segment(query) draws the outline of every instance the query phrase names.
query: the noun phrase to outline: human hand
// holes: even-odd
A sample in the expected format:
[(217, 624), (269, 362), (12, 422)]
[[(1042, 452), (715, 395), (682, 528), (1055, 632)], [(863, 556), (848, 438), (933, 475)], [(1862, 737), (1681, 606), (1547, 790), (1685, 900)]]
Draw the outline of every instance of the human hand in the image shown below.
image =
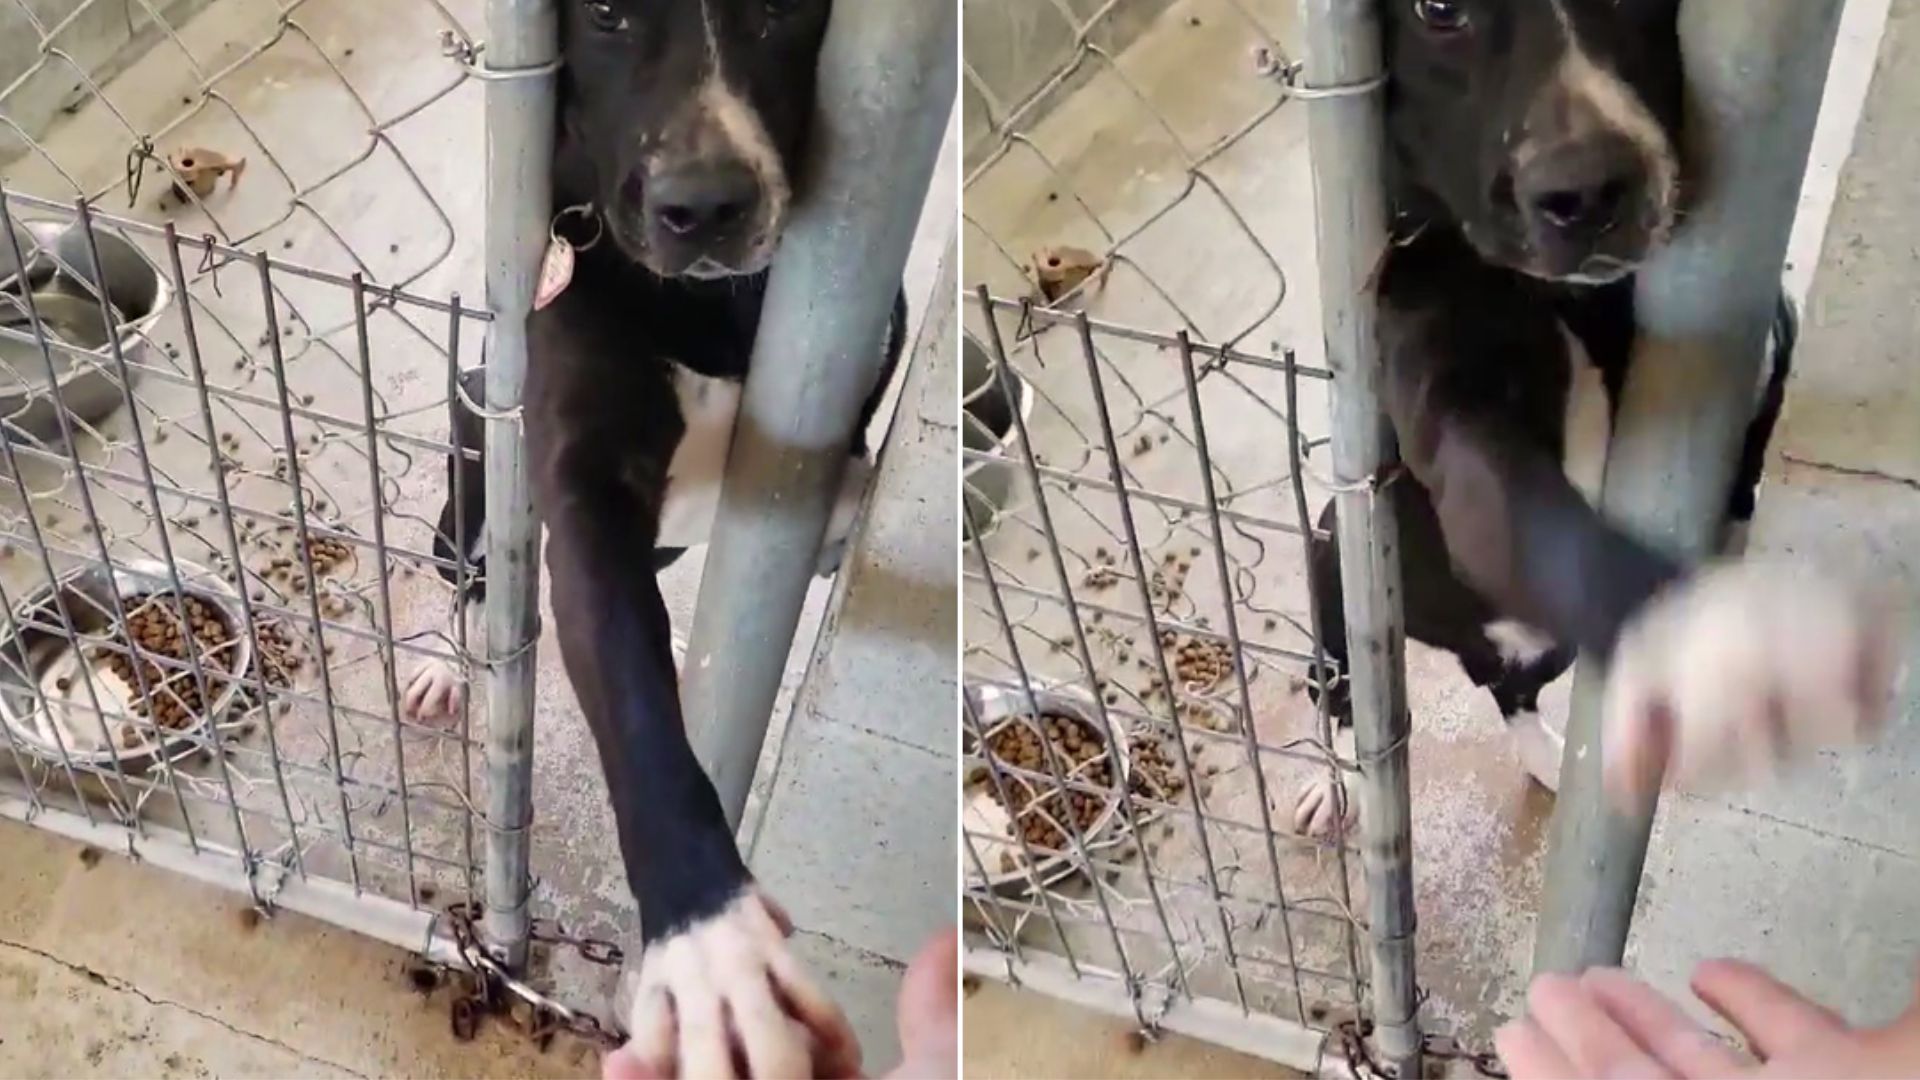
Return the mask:
[(888, 1080), (950, 1080), (958, 1075), (958, 1021), (959, 941), (957, 928), (949, 928), (925, 945), (912, 961), (904, 978), (897, 1008), (897, 1025), (903, 1053), (902, 1062), (888, 1075)]
[(629, 1042), (603, 1062), (603, 1075), (631, 1080), (647, 1077), (854, 1077), (860, 1075), (859, 1045), (842, 1012), (788, 949), (792, 926), (784, 911), (756, 889), (749, 889), (719, 914), (650, 944), (641, 958), (636, 996), (629, 1021)]
[[(950, 928), (928, 943), (912, 961), (903, 979), (897, 1007), (897, 1023), (904, 1059), (888, 1076), (888, 1080), (937, 1080), (958, 1076), (958, 930)], [(610, 1054), (603, 1060), (602, 1080), (670, 1080), (678, 1074), (671, 1068), (648, 1063), (629, 1045)], [(816, 1060), (816, 1076), (829, 1078), (858, 1077), (858, 1046), (849, 1053), (834, 1053), (827, 1061)]]
[(1920, 1001), (1890, 1026), (1878, 1029), (1857, 1028), (1751, 965), (1722, 959), (1698, 967), (1690, 985), (1697, 997), (1742, 1032), (1759, 1063), (1721, 1042), (1650, 986), (1617, 969), (1593, 969), (1580, 976), (1539, 976), (1529, 988), (1527, 1015), (1503, 1027), (1495, 1036), (1496, 1049), (1514, 1079), (1596, 1077), (1703, 1080), (1707, 1078), (1920, 1077)]

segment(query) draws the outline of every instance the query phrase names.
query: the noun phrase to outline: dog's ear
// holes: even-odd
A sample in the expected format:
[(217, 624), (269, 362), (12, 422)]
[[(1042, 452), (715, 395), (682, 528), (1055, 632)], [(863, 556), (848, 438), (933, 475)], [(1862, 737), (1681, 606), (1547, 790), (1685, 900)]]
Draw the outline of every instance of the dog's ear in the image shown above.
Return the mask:
[(591, 154), (585, 151), (588, 141), (578, 127), (577, 111), (567, 108), (563, 92), (556, 130), (552, 177), (553, 188), (562, 205), (596, 200), (599, 196), (595, 165)]

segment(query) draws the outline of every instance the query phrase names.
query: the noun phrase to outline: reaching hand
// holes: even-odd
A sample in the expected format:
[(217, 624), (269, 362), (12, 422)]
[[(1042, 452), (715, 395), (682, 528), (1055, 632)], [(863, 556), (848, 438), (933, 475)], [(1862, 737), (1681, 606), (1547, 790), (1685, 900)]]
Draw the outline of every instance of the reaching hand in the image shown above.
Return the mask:
[(1853, 1028), (1832, 1011), (1812, 1002), (1759, 969), (1737, 961), (1712, 961), (1699, 966), (1691, 983), (1695, 995), (1743, 1033), (1758, 1062), (1722, 1043), (1658, 992), (1621, 970), (1594, 969), (1581, 976), (1541, 976), (1530, 987), (1527, 1014), (1496, 1033), (1496, 1047), (1514, 1079), (1591, 1077), (1702, 1080), (1707, 1078), (1920, 1077), (1920, 1000), (1891, 1026), (1878, 1029)]
[[(949, 928), (927, 944), (913, 960), (903, 978), (897, 1009), (897, 1021), (903, 1056), (901, 1063), (887, 1075), (888, 1080), (948, 1080), (958, 1075), (958, 931)], [(603, 1062), (603, 1080), (672, 1080), (676, 1074), (652, 1067), (628, 1046), (609, 1054)], [(858, 1076), (844, 1064), (859, 1061), (856, 1047), (851, 1054), (836, 1050), (815, 1063), (816, 1076), (837, 1078)]]

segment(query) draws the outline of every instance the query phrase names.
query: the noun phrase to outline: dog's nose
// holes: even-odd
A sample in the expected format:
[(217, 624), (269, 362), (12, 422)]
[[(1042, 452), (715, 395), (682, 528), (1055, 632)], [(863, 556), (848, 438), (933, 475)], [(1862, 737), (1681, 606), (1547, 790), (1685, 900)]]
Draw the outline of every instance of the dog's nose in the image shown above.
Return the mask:
[(748, 218), (760, 199), (759, 184), (753, 172), (742, 163), (725, 162), (682, 167), (654, 177), (650, 183), (650, 211), (659, 228), (679, 239), (690, 240), (723, 230)]
[(1537, 225), (1570, 237), (1592, 237), (1602, 235), (1619, 223), (1629, 203), (1643, 183), (1641, 164), (1632, 146), (1618, 139), (1589, 139), (1570, 143), (1535, 156), (1514, 178), (1516, 202)]

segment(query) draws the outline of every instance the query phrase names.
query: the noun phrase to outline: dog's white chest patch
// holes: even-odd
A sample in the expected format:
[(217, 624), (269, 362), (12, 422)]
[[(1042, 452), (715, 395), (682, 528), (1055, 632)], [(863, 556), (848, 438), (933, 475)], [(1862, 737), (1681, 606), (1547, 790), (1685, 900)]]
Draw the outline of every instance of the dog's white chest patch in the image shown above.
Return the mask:
[(1517, 621), (1503, 619), (1484, 625), (1483, 632), (1506, 664), (1517, 668), (1533, 664), (1551, 652), (1554, 642), (1544, 634)]
[(1569, 481), (1591, 505), (1598, 505), (1605, 476), (1612, 424), (1610, 400), (1600, 371), (1592, 362), (1584, 346), (1569, 329), (1561, 325), (1561, 333), (1567, 344), (1570, 375), (1564, 418), (1563, 469)]
[(743, 386), (736, 381), (702, 375), (676, 363), (672, 366), (674, 387), (685, 429), (669, 465), (656, 546), (673, 548), (698, 546), (707, 542), (715, 519)]

